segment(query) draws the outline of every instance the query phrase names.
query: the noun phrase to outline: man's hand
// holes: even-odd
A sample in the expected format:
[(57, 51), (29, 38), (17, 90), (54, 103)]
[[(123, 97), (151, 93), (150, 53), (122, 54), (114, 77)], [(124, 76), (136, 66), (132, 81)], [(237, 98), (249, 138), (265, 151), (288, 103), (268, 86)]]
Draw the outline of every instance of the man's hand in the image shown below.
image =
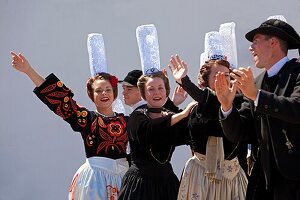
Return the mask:
[(233, 104), (233, 101), (235, 97), (236, 93), (236, 86), (235, 81), (232, 81), (231, 83), (231, 87), (230, 84), (226, 79), (225, 74), (224, 72), (218, 72), (216, 76), (215, 85), (215, 91), (218, 99), (221, 105), (223, 111), (225, 111), (225, 112), (231, 109)]
[(231, 77), (236, 80), (236, 85), (239, 90), (248, 98), (254, 101), (256, 101), (255, 100), (257, 96), (258, 90), (256, 87), (254, 80), (253, 74), (250, 66), (246, 68), (244, 68), (234, 69), (230, 74)]

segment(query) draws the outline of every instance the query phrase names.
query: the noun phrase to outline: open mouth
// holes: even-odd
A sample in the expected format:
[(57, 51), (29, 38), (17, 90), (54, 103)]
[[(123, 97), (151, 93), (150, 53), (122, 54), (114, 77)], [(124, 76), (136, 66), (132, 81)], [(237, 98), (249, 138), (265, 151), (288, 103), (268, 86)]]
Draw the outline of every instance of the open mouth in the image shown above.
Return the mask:
[(101, 102), (105, 102), (109, 101), (109, 98), (105, 97), (104, 97), (100, 99)]
[(253, 57), (257, 56), (257, 53), (254, 53), (253, 51), (252, 55)]
[(163, 98), (160, 97), (156, 97), (152, 99), (155, 101), (159, 101)]

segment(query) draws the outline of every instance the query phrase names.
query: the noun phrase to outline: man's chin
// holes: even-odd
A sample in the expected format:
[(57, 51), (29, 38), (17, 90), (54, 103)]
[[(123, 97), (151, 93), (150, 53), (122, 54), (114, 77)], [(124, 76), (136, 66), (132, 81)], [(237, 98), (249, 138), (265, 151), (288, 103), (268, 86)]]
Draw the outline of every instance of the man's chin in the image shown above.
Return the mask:
[(260, 69), (264, 68), (264, 66), (263, 66), (259, 63), (255, 63), (255, 66)]

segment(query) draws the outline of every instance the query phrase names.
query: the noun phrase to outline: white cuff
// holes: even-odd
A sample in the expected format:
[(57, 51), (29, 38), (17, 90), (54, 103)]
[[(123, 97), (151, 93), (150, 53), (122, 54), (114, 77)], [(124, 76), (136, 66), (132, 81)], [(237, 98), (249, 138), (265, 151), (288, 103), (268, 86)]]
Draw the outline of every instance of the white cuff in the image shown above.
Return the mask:
[(257, 96), (254, 102), (255, 107), (257, 107), (260, 93), (261, 90), (259, 88)]
[(232, 111), (232, 107), (227, 111), (225, 112), (222, 108), (221, 106), (221, 111), (224, 117), (226, 118)]

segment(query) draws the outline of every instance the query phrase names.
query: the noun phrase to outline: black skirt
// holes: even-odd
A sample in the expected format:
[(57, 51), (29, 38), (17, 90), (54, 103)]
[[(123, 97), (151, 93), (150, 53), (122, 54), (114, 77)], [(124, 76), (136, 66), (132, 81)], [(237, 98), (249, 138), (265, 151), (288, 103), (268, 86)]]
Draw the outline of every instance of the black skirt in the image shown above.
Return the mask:
[(133, 160), (131, 165), (129, 169), (124, 176), (122, 181), (122, 185), (119, 197), (119, 200), (176, 200), (178, 192), (179, 186), (179, 181), (177, 177), (174, 173), (171, 165), (169, 162), (165, 164), (161, 164), (153, 162), (140, 160)]

